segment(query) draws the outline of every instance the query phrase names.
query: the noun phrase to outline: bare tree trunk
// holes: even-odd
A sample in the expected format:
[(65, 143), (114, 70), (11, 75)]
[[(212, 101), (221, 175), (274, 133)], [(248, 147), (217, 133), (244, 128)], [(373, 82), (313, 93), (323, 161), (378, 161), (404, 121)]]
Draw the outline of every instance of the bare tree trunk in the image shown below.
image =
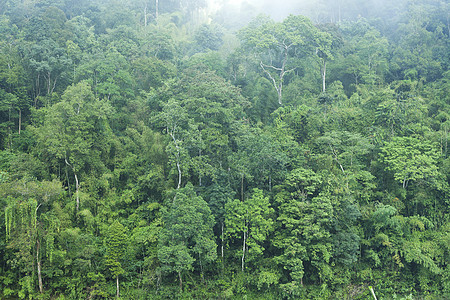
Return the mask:
[(65, 168), (66, 172), (66, 176), (68, 188), (69, 195), (71, 195), (70, 182), (68, 174), (68, 172), (67, 168)]
[(144, 27), (147, 27), (147, 2), (145, 3), (144, 12)]
[(72, 170), (73, 171), (76, 185), (76, 209), (77, 213), (79, 210), (79, 206), (80, 202), (79, 197), (79, 184), (78, 177), (76, 173), (74, 168), (71, 166), (67, 160), (67, 158), (65, 158), (65, 162)]
[(241, 180), (241, 201), (244, 201), (244, 186), (243, 188), (244, 180), (244, 173), (240, 174), (242, 175)]
[(19, 117), (18, 132), (20, 136), (21, 133), (21, 109), (19, 109)]
[(119, 279), (117, 274), (116, 279), (116, 288), (117, 293), (116, 295), (118, 299), (120, 297), (119, 288)]
[[(199, 186), (202, 186), (202, 174), (200, 170), (199, 171)], [(200, 159), (202, 155), (202, 152), (200, 148), (199, 150), (199, 155)]]
[[(279, 105), (282, 105), (282, 93), (283, 83), (282, 81), (285, 73), (283, 68), (277, 68), (273, 66), (269, 66), (265, 65), (261, 62), (260, 61), (260, 65), (265, 73), (267, 74), (272, 81), (275, 88), (277, 92), (278, 97), (278, 101)], [(271, 75), (269, 71), (267, 71), (265, 67), (268, 67), (276, 70), (280, 72), (279, 78), (279, 82), (277, 84), (277, 80)]]
[(341, 22), (341, 4), (339, 1), (338, 16), (339, 14), (338, 24), (342, 23)]
[(38, 73), (35, 84), (36, 84), (35, 96), (34, 103), (34, 107), (37, 108), (37, 104), (38, 98), (40, 95), (40, 74)]
[(159, 0), (155, 0), (155, 17), (158, 18), (159, 14)]
[[(286, 65), (288, 58), (288, 51), (291, 46), (292, 45), (283, 45), (284, 47), (284, 56), (282, 64), (283, 65), (279, 68), (271, 65), (264, 65), (261, 60), (260, 65), (263, 70), (268, 76), (271, 79), (276, 90), (278, 95), (278, 102), (281, 107), (282, 103), (282, 99), (283, 81), (285, 75), (290, 72), (295, 70), (295, 68), (287, 70), (286, 69)], [(270, 68), (274, 70), (279, 73), (278, 78), (278, 83), (277, 81), (270, 73), (266, 68)]]
[(323, 62), (322, 77), (322, 82), (323, 86), (322, 91), (323, 92), (325, 93), (326, 91), (326, 61), (324, 58)]
[(245, 257), (246, 243), (246, 230), (244, 230), (243, 237), (243, 252), (241, 262), (241, 266), (243, 272), (244, 270), (244, 261)]
[(182, 284), (183, 285), (181, 273), (182, 272), (178, 271), (179, 281), (180, 292), (184, 291), (183, 290)]
[(447, 17), (447, 22), (448, 32), (450, 35), (450, 12), (448, 12)]
[(272, 190), (272, 184), (271, 173), (269, 173), (269, 192), (273, 191)]
[(223, 262), (224, 254), (224, 224), (222, 221), (221, 226), (221, 232), (222, 230), (221, 239), (221, 254), (222, 260)]
[(50, 93), (53, 94), (54, 90), (55, 89), (58, 77), (55, 77), (54, 82), (53, 80), (53, 85), (51, 89)]
[(224, 221), (222, 221), (221, 224), (221, 273), (223, 276), (224, 272)]
[(377, 298), (373, 289), (372, 286), (369, 286), (370, 292), (371, 290), (372, 296), (373, 296), (375, 300), (377, 300)]
[(76, 183), (76, 210), (78, 213), (80, 203), (79, 196), (79, 183), (78, 178), (76, 173), (74, 173), (74, 175)]
[(177, 150), (176, 158), (176, 162), (178, 173), (178, 183), (177, 188), (178, 190), (181, 186), (181, 180), (182, 176), (180, 162), (180, 150), (177, 142), (173, 134), (171, 132), (170, 135), (172, 138), (174, 142), (175, 146)]
[(47, 81), (47, 95), (50, 95), (51, 83), (51, 74), (52, 73), (48, 72)]
[(39, 258), (40, 243), (38, 239), (37, 241), (36, 254), (37, 267), (38, 277), (39, 290), (42, 295), (43, 292), (43, 287), (41, 271), (41, 262)]

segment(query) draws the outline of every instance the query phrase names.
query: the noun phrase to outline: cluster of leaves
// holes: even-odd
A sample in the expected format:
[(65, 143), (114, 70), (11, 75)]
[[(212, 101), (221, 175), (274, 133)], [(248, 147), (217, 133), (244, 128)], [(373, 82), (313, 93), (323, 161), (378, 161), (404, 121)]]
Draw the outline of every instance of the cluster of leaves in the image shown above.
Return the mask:
[(450, 74), (448, 4), (444, 1), (398, 1), (394, 9), (402, 12), (382, 21), (375, 18), (384, 11), (362, 12), (369, 18), (356, 17), (354, 1), (338, 1), (342, 7), (331, 6), (320, 9), (315, 18), (291, 15), (279, 22), (261, 15), (239, 31), (222, 18), (232, 11), (220, 10), (211, 24), (202, 24), (199, 12), (206, 1), (86, 1), (6, 0), (0, 6), (0, 299), (95, 299), (119, 297), (126, 299), (154, 299), (197, 298), (226, 299), (234, 297), (288, 299), (366, 299), (373, 292), (380, 297), (393, 298), (397, 295), (431, 299), (450, 298), (450, 149)]

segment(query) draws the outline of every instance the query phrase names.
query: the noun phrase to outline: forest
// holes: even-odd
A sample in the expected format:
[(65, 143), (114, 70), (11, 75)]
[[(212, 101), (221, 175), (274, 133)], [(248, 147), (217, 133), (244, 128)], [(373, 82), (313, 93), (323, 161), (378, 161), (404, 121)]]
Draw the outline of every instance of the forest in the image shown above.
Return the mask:
[(0, 299), (450, 299), (450, 3), (445, 0), (314, 0), (308, 1), (164, 0), (0, 0)]

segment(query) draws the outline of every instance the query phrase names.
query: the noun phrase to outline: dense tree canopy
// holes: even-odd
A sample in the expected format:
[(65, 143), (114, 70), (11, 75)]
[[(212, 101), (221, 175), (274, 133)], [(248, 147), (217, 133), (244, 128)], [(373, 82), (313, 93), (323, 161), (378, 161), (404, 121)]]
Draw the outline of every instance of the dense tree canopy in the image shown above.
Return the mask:
[(372, 299), (446, 299), (450, 297), (450, 54), (448, 3), (437, 0), (415, 1), (317, 1), (261, 4), (262, 10), (287, 9), (277, 20), (256, 13), (258, 9), (246, 2), (238, 9), (231, 3), (211, 7), (208, 1), (84, 0), (0, 1), (0, 299)]

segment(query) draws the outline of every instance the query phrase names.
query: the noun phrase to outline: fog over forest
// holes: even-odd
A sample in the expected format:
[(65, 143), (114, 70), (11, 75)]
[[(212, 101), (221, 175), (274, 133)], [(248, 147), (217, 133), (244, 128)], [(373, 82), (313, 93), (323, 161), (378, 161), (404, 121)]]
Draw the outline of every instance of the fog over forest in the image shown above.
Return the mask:
[(240, 0), (0, 0), (0, 300), (124, 299), (151, 300), (175, 299), (248, 300), (346, 299), (450, 300), (450, 5), (448, 0), (329, 0), (270, 1)]
[(247, 19), (251, 18), (261, 13), (270, 15), (274, 19), (279, 21), (291, 14), (296, 15), (305, 15), (309, 17), (314, 21), (318, 23), (338, 22), (344, 20), (354, 20), (359, 17), (366, 17), (386, 19), (390, 19), (398, 16), (403, 13), (408, 1), (404, 0), (395, 1), (383, 0), (367, 0), (369, 1), (356, 0), (285, 0), (276, 1), (264, 0), (260, 1), (256, 0), (207, 0), (208, 6), (214, 10), (223, 9), (233, 11), (238, 14)]

